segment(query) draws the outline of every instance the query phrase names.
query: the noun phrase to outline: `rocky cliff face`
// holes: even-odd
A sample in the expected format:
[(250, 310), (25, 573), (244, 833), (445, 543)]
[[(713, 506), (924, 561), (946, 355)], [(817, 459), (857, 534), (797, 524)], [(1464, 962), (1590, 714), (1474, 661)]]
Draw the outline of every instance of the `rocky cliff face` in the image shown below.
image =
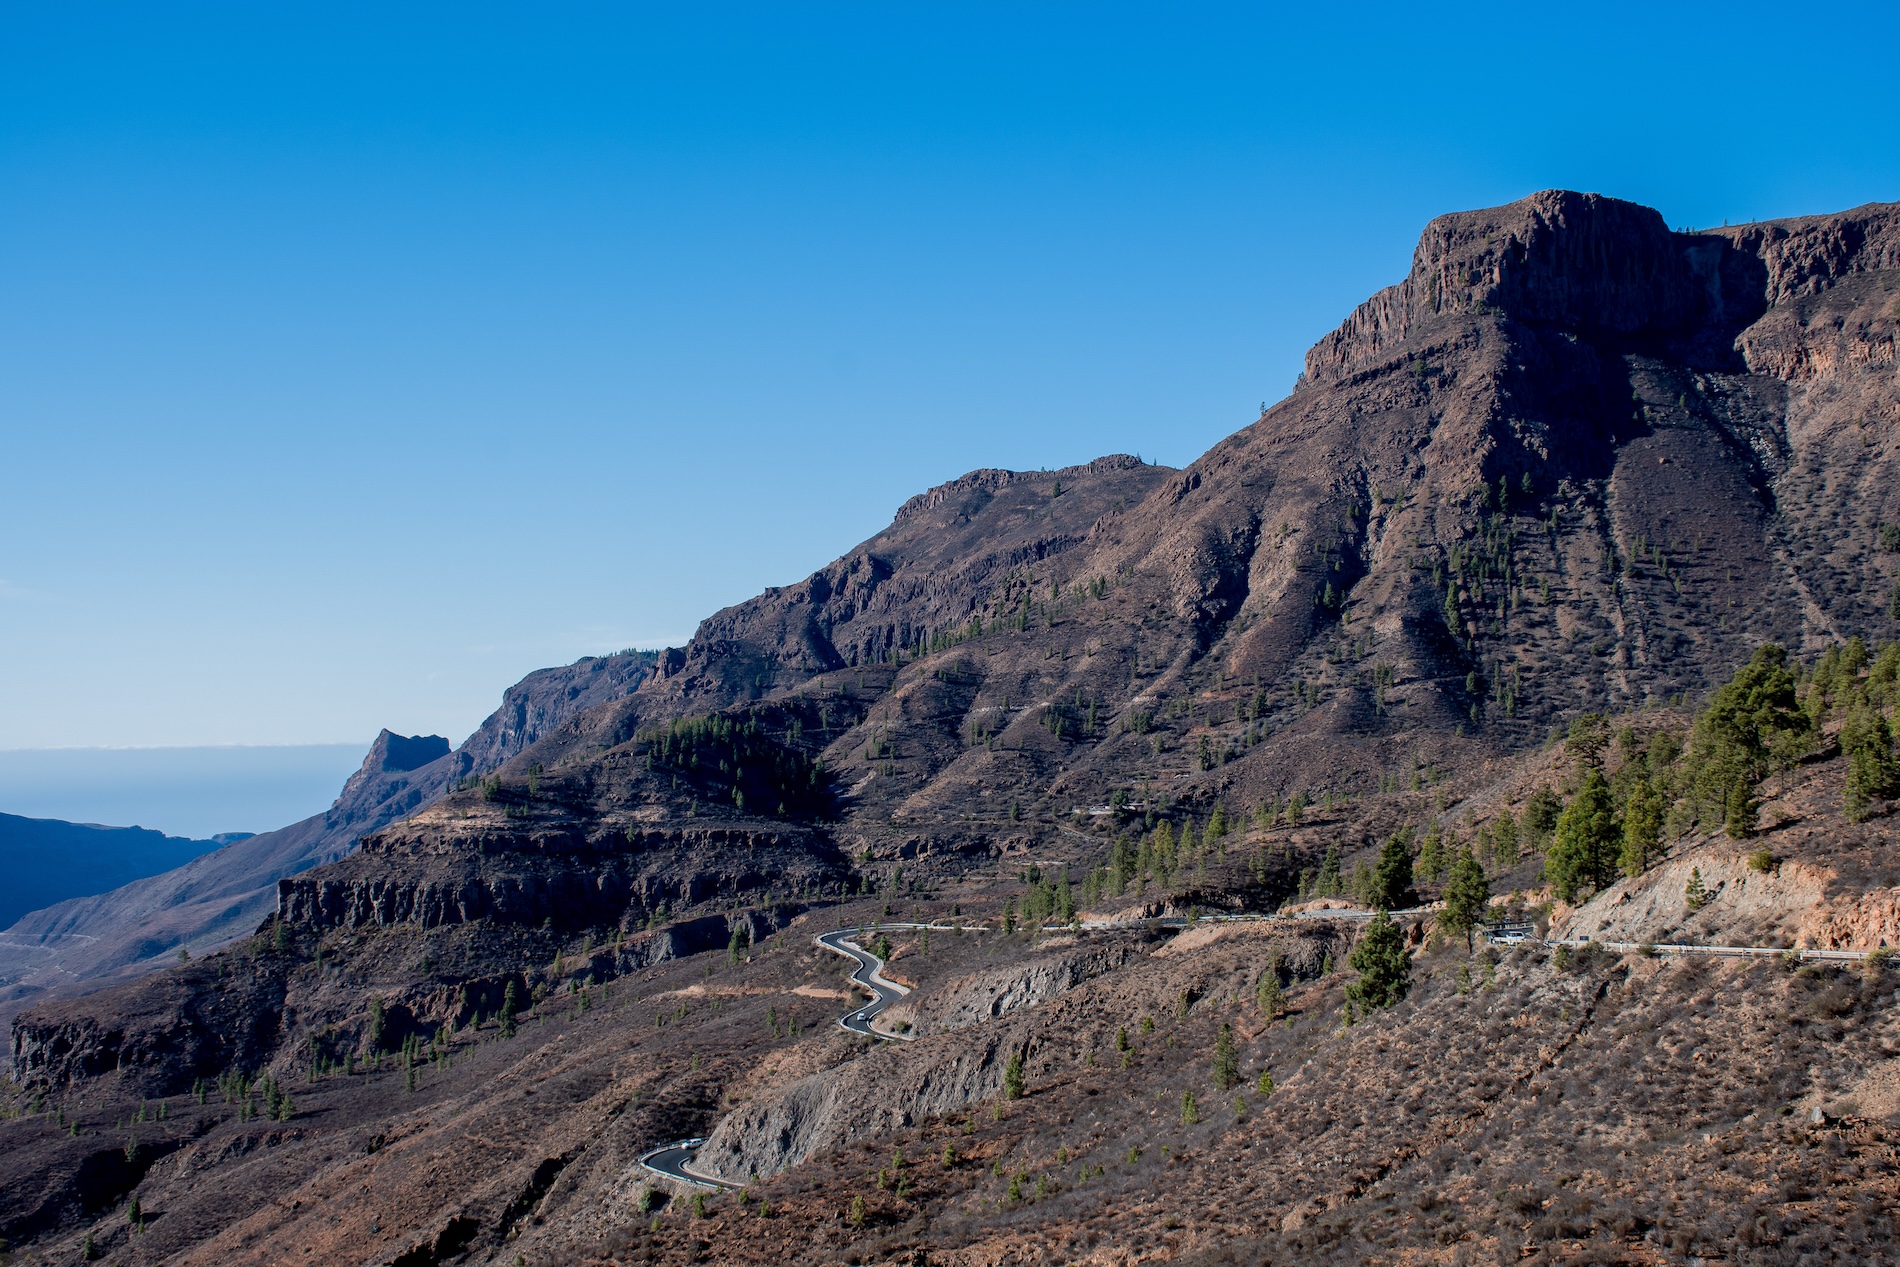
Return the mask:
[[(931, 490), (844, 558), (791, 585), (714, 615), (645, 677), (590, 663), (534, 680), (486, 740), (410, 769), (400, 744), (384, 743), (360, 789), (397, 805), (353, 855), (276, 884), (271, 932), (203, 964), (15, 1020), (15, 1070), (35, 1086), (123, 1108), (112, 1087), (174, 1088), (222, 1062), (310, 1087), (309, 1139), (207, 1117), (203, 1145), (141, 1188), (195, 1212), (177, 1261), (262, 1261), (316, 1246), (386, 1262), (633, 1257), (639, 1251), (588, 1237), (652, 1226), (632, 1213), (638, 1147), (711, 1130), (704, 1163), (732, 1177), (829, 1163), (830, 1187), (771, 1254), (838, 1262), (848, 1198), (882, 1160), (844, 1145), (883, 1132), (1055, 1177), (1055, 1204), (1071, 1146), (1101, 1156), (1134, 1197), (1190, 1172), (1228, 1195), (1240, 1167), (1269, 1154), (1290, 1191), (1247, 1198), (1292, 1258), (1316, 1243), (1335, 1204), (1385, 1219), (1380, 1174), (1408, 1173), (1421, 1192), (1465, 1172), (1473, 1194), (1460, 1218), (1505, 1220), (1490, 1247), (1515, 1256), (1524, 1225), (1487, 1193), (1563, 1232), (1557, 1200), (1513, 1169), (1586, 1148), (1602, 1201), (1638, 1202), (1662, 1157), (1732, 1205), (1718, 1166), (1679, 1140), (1676, 1093), (1693, 1096), (1698, 1138), (1746, 1129), (1761, 1105), (1887, 1104), (1891, 992), (1761, 964), (1763, 973), (1713, 984), (1657, 963), (1545, 958), (1534, 947), (1477, 962), (1461, 941), (1416, 942), (1421, 979), (1411, 1002), (1344, 1032), (1337, 968), (1359, 924), (1270, 936), (1203, 926), (1167, 946), (1035, 951), (997, 938), (999, 962), (963, 961), (905, 1012), (919, 1041), (859, 1054), (830, 1009), (836, 958), (807, 935), (847, 916), (856, 923), (913, 914), (1000, 915), (1062, 866), (1090, 867), (1149, 818), (1195, 827), (1176, 878), (1123, 902), (1172, 909), (1273, 901), (1333, 851), (1434, 820), (1467, 832), (1501, 805), (1575, 774), (1544, 740), (1582, 711), (1681, 730), (1685, 709), (1763, 640), (1800, 649), (1892, 636), (1900, 555), (1900, 328), (1893, 208), (1696, 234), (1671, 233), (1654, 211), (1559, 191), (1440, 220), (1422, 238), (1410, 274), (1363, 306), (1310, 355), (1297, 391), (1182, 471), (1122, 457), (1053, 472), (978, 472)], [(1785, 936), (1794, 888), (1827, 886), (1799, 928), (1818, 937), (1870, 938), (1893, 921), (1879, 825), (1840, 821), (1840, 758), (1777, 812), (1789, 856), (1771, 878), (1707, 839), (1677, 846), (1726, 887), (1696, 916), (1714, 934)], [(1049, 1211), (953, 1162), (932, 1178), (940, 1220), (1005, 1262), (1026, 1242), (983, 1222)], [(1678, 919), (1680, 859), (1564, 927), (1634, 929)], [(1183, 1088), (1208, 1087), (1209, 1054), (1223, 1025), (1247, 1048), (1246, 1077), (1204, 1100), (1194, 1121)], [(986, 1124), (956, 1121), (1022, 1056), (1034, 1100)], [(1639, 1089), (1556, 1139), (1535, 1125), (1595, 1086)], [(215, 1191), (253, 1153), (270, 1177), (240, 1227)], [(1701, 1081), (1711, 996), (1746, 999), (1724, 1023), (1719, 1087)], [(1293, 1011), (1287, 1019), (1248, 1010), (1275, 951)], [(718, 1253), (759, 1262), (764, 1236), (781, 1225), (746, 1214)], [(512, 986), (533, 1035), (508, 1045), (496, 1015)], [(76, 1145), (37, 1135), (18, 1155), (86, 1165)], [(906, 1227), (906, 1195), (871, 1198), (870, 1227)], [(1261, 1072), (1287, 1073), (1283, 1099), (1230, 1101)], [(0, 1200), (0, 1225), (79, 1227)], [(1668, 1049), (1630, 1080), (1632, 1045), (1666, 1034)], [(1499, 862), (1495, 882), (1534, 884), (1534, 856)], [(1360, 1120), (1424, 1121), (1414, 1148)], [(1218, 1251), (1220, 1228), (1147, 1248)], [(1148, 1155), (1166, 1119), (1183, 1118), (1174, 1153)], [(1394, 1215), (1381, 1253), (1429, 1225)], [(772, 933), (811, 904), (796, 948)], [(1467, 1064), (1474, 1031), (1502, 1063)], [(49, 1179), (42, 1213), (78, 1190)]]
[[(655, 735), (678, 725), (765, 725), (771, 751), (822, 765), (829, 809), (798, 829), (818, 854), (835, 847), (885, 876), (952, 873), (981, 858), (1048, 848), (1077, 809), (1151, 791), (1192, 812), (1390, 788), (1425, 763), (1455, 769), (1533, 744), (1580, 711), (1637, 706), (1705, 692), (1762, 640), (1804, 647), (1886, 631), (1897, 558), (1877, 549), (1879, 524), (1900, 520), (1900, 392), (1893, 375), (1896, 219), (1888, 207), (1713, 233), (1672, 233), (1653, 209), (1560, 190), (1431, 222), (1405, 280), (1370, 300), (1312, 351), (1300, 390), (1182, 472), (1115, 457), (1051, 473), (976, 472), (911, 499), (883, 533), (801, 582), (716, 614), (630, 693), (598, 664), (535, 688), (577, 706), (565, 719), (514, 698), (489, 729), (528, 744), (500, 767), (514, 796), (535, 777), (576, 791), (546, 806), (550, 824), (581, 839), (627, 835), (620, 796), (652, 826), (769, 810), (740, 769), (653, 772)], [(499, 900), (476, 859), (525, 847), (484, 843), (457, 824), (495, 811), (466, 788), (417, 819), (401, 855), (373, 854), (383, 880), (351, 879), (340, 909), (488, 910)], [(463, 857), (453, 900), (417, 859)], [(296, 917), (328, 907), (290, 885)], [(373, 883), (411, 897), (370, 899)]]
[(175, 869), (93, 896), (71, 900), (26, 914), (0, 940), (0, 1020), (36, 998), (77, 996), (164, 967), (182, 945), (202, 949), (248, 933), (275, 908), (278, 880), (347, 856), (364, 836), (437, 800), (456, 779), (492, 769), (574, 714), (628, 693), (644, 679), (654, 662), (651, 653), (626, 653), (538, 671), (509, 689), (497, 711), (453, 754), (443, 736), (398, 736), (384, 729), (329, 810), (286, 828), (239, 840)]
[[(1180, 473), (1108, 461), (1047, 476), (975, 473), (908, 504), (890, 530), (803, 583), (717, 615), (626, 703), (616, 725), (852, 683), (871, 703), (863, 721), (824, 753), (851, 793), (843, 833), (852, 851), (894, 857), (1027, 847), (1019, 813), (1046, 823), (1113, 792), (1157, 785), (1192, 805), (1377, 788), (1423, 759), (1454, 765), (1538, 740), (1574, 713), (1704, 692), (1763, 640), (1803, 647), (1888, 633), (1897, 558), (1878, 549), (1879, 524), (1900, 521), (1893, 208), (1702, 233), (1671, 233), (1653, 210), (1596, 196), (1551, 191), (1501, 208), (1442, 217), (1427, 227), (1406, 280), (1373, 298), (1312, 351), (1301, 389)], [(608, 735), (586, 714), (540, 753), (547, 761)]]

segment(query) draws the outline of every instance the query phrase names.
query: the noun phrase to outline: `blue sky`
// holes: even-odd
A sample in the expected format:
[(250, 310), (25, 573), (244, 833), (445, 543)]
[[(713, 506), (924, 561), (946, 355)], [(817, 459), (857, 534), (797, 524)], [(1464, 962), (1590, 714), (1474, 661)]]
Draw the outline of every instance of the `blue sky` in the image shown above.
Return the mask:
[(381, 727), (462, 738), (524, 671), (594, 652), (684, 640), (705, 613), (811, 571), (879, 528), (907, 495), (978, 465), (1056, 466), (1119, 450), (1183, 464), (1287, 391), (1305, 347), (1403, 269), (1426, 218), (1560, 184), (1647, 201), (1677, 226), (1812, 212), (1900, 197), (1900, 146), (1891, 123), (1893, 10), (1859, 10), (1850, 36), (1804, 46), (1780, 6), (1492, 7), (869, 4), (484, 7), (103, 5), (0, 8), (0, 416), (9, 492), (0, 502), (0, 746), (362, 743)]

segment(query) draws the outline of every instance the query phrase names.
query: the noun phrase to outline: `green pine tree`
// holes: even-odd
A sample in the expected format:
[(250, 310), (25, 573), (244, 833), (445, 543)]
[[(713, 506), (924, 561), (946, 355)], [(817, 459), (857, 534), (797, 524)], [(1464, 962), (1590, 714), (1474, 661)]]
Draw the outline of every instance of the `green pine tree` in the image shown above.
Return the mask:
[(1755, 829), (1758, 803), (1754, 795), (1754, 783), (1738, 773), (1729, 781), (1724, 802), (1724, 831), (1731, 839), (1746, 839)]
[(1874, 800), (1891, 797), (1900, 792), (1900, 770), (1896, 766), (1892, 731), (1884, 715), (1877, 709), (1863, 702), (1848, 714), (1840, 734), (1841, 748), (1848, 758), (1849, 768), (1844, 789), (1843, 808), (1850, 821), (1861, 821), (1866, 817)]
[(1212, 1074), (1215, 1085), (1221, 1091), (1229, 1090), (1239, 1083), (1239, 1061), (1231, 1024), (1223, 1022), (1215, 1046), (1212, 1065)]
[(1517, 822), (1508, 808), (1499, 814), (1492, 826), (1496, 855), (1500, 866), (1508, 867), (1519, 859), (1519, 832)]
[(1570, 903), (1586, 890), (1606, 887), (1615, 877), (1620, 844), (1610, 791), (1599, 767), (1587, 765), (1581, 786), (1558, 820), (1555, 836), (1545, 863), (1545, 872), (1558, 899)]
[(512, 1038), (516, 1032), (516, 1019), (518, 1005), (515, 981), (511, 979), (506, 984), (502, 1005), (499, 1015), (499, 1032), (503, 1038)]
[(1625, 875), (1633, 878), (1642, 874), (1660, 857), (1660, 837), (1664, 807), (1660, 798), (1651, 790), (1647, 779), (1637, 779), (1624, 808), (1620, 867)]
[(1373, 872), (1371, 888), (1371, 903), (1375, 908), (1385, 910), (1399, 909), (1409, 905), (1413, 897), (1413, 867), (1408, 830), (1393, 833), (1383, 847)]
[(1403, 934), (1385, 911), (1379, 911), (1349, 956), (1348, 964), (1361, 975), (1346, 990), (1348, 998), (1367, 1010), (1389, 1006), (1403, 997), (1409, 986), (1410, 959), (1405, 950)]
[(1489, 900), (1489, 887), (1485, 872), (1467, 847), (1461, 850), (1453, 863), (1443, 895), (1444, 907), (1437, 920), (1439, 926), (1449, 933), (1465, 935), (1468, 952), (1472, 947), (1472, 933), (1484, 916)]
[(1270, 969), (1262, 975), (1257, 988), (1257, 1002), (1263, 1014), (1269, 1019), (1276, 1019), (1284, 1013), (1286, 1008), (1284, 991), (1278, 978), (1277, 970)]
[(1024, 1060), (1023, 1054), (1018, 1051), (1013, 1053), (1006, 1066), (1004, 1078), (1004, 1088), (1005, 1098), (1011, 1100), (1021, 1099), (1025, 1093), (1026, 1086)]
[(1339, 896), (1342, 891), (1341, 860), (1338, 844), (1330, 845), (1322, 863), (1314, 889), (1314, 896), (1334, 897)]

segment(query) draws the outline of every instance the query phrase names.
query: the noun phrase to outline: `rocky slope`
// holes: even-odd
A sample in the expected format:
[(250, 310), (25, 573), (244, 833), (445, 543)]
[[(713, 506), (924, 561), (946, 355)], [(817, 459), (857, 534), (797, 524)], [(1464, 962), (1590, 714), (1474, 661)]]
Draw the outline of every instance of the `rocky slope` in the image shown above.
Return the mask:
[[(1411, 987), (1392, 1009), (1347, 1008), (1360, 921), (1331, 916), (1164, 934), (1139, 925), (1051, 947), (1005, 924), (1045, 916), (1123, 841), (1167, 823), (1178, 851), (1097, 897), (1131, 917), (1255, 907), (1362, 882), (1379, 843), (1406, 827), (1473, 844), (1500, 904), (1579, 937), (1766, 939), (1873, 948), (1893, 934), (1892, 801), (1844, 812), (1846, 764), (1831, 731), (1763, 786), (1759, 825), (1741, 848), (1707, 820), (1679, 820), (1662, 863), (1571, 908), (1550, 900), (1534, 803), (1575, 795), (1595, 759), (1614, 781), (1682, 744), (1696, 703), (1769, 638), (1812, 662), (1823, 646), (1900, 631), (1900, 383), (1893, 356), (1900, 290), (1892, 208), (1685, 235), (1633, 204), (1557, 191), (1428, 225), (1409, 273), (1314, 348), (1296, 392), (1182, 472), (1115, 457), (1051, 473), (978, 472), (911, 500), (884, 533), (803, 581), (716, 614), (632, 690), (511, 714), (519, 751), (369, 834), (353, 856), (278, 881), (275, 920), (217, 956), (88, 999), (37, 1006), (13, 1024), (16, 1119), (0, 1123), (0, 1234), (69, 1257), (86, 1242), (126, 1261), (611, 1262), (1062, 1262), (1879, 1261), (1893, 1241), (1896, 988), (1887, 966), (1673, 960), (1536, 946), (1473, 955), (1425, 914), (1404, 921)], [(901, 937), (890, 970), (918, 988), (900, 1011), (916, 1041), (870, 1046), (837, 1029), (847, 966), (809, 938), (846, 922), (984, 917), (990, 933)], [(705, 1164), (756, 1185), (701, 1210), (636, 1165), (642, 1148), (706, 1134)], [(1545, 740), (1592, 712), (1576, 744)]]
[(366, 834), (413, 813), (440, 797), (455, 780), (488, 771), (579, 711), (614, 699), (634, 689), (651, 669), (651, 653), (630, 652), (608, 657), (589, 657), (564, 668), (539, 670), (505, 692), (502, 706), (455, 752), (441, 736), (402, 737), (383, 730), (330, 809), (286, 828), (249, 837), (194, 858), (189, 863), (93, 896), (65, 901), (25, 914), (0, 936), (0, 1020), (37, 998), (76, 996), (171, 964), (180, 946), (202, 950), (250, 933), (276, 906), (278, 880), (347, 856)]
[(1115, 459), (1040, 476), (980, 472), (912, 500), (887, 531), (813, 577), (715, 615), (628, 700), (578, 717), (518, 761), (585, 763), (641, 728), (681, 716), (850, 686), (869, 707), (823, 750), (848, 797), (838, 834), (849, 850), (889, 858), (1022, 849), (1075, 808), (1148, 787), (1180, 806), (1375, 791), (1425, 760), (1453, 766), (1522, 748), (1580, 710), (1636, 707), (1705, 693), (1763, 640), (1811, 653), (1830, 641), (1890, 636), (1898, 554), (1883, 547), (1882, 525), (1900, 521), (1900, 384), (1894, 360), (1900, 228), (1890, 207), (1717, 232), (1671, 234), (1653, 210), (1594, 196), (1550, 192), (1497, 209), (1442, 217), (1426, 229), (1408, 279), (1371, 300), (1314, 350), (1296, 393), (1180, 473)]

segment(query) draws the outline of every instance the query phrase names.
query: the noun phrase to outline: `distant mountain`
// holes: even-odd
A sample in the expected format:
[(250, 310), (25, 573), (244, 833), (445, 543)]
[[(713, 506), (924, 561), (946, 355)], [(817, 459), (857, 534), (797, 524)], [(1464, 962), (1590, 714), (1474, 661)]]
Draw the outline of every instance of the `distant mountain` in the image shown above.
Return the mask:
[(441, 736), (403, 737), (384, 730), (329, 810), (278, 830), (253, 836), (227, 835), (229, 843), (176, 841), (141, 829), (103, 829), (49, 823), (76, 832), (125, 831), (180, 846), (145, 868), (112, 871), (95, 888), (35, 889), (5, 910), (16, 921), (0, 935), (0, 1019), (43, 997), (73, 997), (174, 962), (180, 945), (196, 953), (252, 931), (275, 906), (278, 880), (349, 855), (364, 835), (395, 822), (438, 799), (456, 780), (492, 769), (583, 710), (633, 692), (650, 672), (656, 656), (649, 652), (627, 652), (534, 672), (506, 692), (502, 704), (457, 751)]
[(0, 814), (0, 874), (6, 878), (0, 889), (0, 926), (11, 923), (27, 912), (71, 898), (94, 894), (175, 868), (228, 842), (179, 838), (141, 827), (113, 827)]

